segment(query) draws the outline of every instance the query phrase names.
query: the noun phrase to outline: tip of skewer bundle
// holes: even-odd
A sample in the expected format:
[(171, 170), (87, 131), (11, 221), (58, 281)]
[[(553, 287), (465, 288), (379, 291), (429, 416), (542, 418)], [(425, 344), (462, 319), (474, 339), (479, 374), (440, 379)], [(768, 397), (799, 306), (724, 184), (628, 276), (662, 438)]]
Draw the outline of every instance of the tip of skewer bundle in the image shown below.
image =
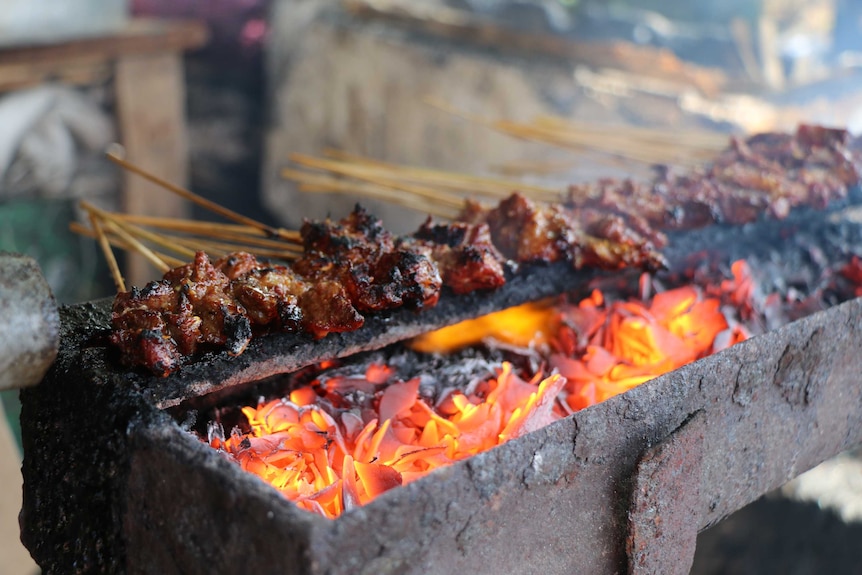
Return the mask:
[(126, 150), (124, 146), (116, 142), (112, 143), (106, 148), (105, 153), (108, 158), (114, 160), (124, 160), (126, 157)]

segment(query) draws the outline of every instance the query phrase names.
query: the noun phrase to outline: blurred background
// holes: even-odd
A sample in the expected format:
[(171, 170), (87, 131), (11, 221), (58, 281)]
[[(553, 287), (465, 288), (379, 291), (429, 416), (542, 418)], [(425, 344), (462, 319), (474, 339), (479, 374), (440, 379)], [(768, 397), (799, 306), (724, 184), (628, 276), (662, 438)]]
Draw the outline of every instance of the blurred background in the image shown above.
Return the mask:
[[(121, 142), (129, 159), (161, 177), (268, 224), (296, 228), (304, 217), (342, 216), (357, 199), (345, 195), (305, 193), (281, 174), (292, 153), (320, 154), (329, 148), (382, 161), (553, 184), (643, 173), (644, 166), (593, 153), (588, 146), (555, 146), (495, 129), (494, 121), (527, 122), (540, 116), (619, 127), (642, 127), (721, 135), (792, 129), (803, 121), (862, 129), (862, 1), (840, 0), (268, 0), (5, 0), (0, 7), (0, 192), (0, 249), (34, 256), (61, 304), (111, 296), (115, 290), (96, 243), (69, 232), (69, 223), (83, 218), (76, 205), (82, 199), (107, 209), (154, 216), (205, 219), (212, 216), (119, 169), (103, 156), (108, 144)], [(696, 573), (861, 573), (862, 469), (848, 456), (839, 479), (824, 489), (838, 500), (795, 484), (701, 536)], [(17, 394), (1, 393), (8, 426), (0, 420), (0, 465), (12, 470), (0, 478), (0, 556), (22, 558), (14, 573), (35, 572), (17, 543), (15, 470), (18, 466)], [(413, 230), (425, 216), (380, 201), (362, 200), (395, 231)], [(159, 275), (143, 261), (120, 260), (130, 284), (140, 285)]]

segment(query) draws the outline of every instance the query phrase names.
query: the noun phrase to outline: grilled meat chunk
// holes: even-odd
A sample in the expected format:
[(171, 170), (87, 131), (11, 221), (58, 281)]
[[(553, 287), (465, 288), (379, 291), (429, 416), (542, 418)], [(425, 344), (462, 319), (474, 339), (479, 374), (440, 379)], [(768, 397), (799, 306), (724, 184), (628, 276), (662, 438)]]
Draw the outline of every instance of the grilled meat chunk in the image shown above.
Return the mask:
[(490, 230), (486, 223), (471, 224), (464, 222), (455, 222), (448, 224), (433, 224), (430, 217), (411, 238), (403, 240), (427, 252), (427, 256), (437, 264), (444, 285), (450, 288), (457, 294), (465, 294), (477, 290), (496, 289), (505, 284), (505, 272), (502, 263), (504, 259), (491, 241)]
[(238, 273), (233, 264), (243, 260), (248, 268), (254, 258), (246, 254), (235, 254), (232, 264), (221, 260), (213, 265), (205, 253), (198, 251), (193, 262), (169, 271), (161, 281), (149, 283), (145, 288), (118, 294), (113, 306), (111, 343), (121, 350), (123, 362), (129, 365), (144, 365), (157, 375), (165, 375), (179, 368), (183, 358), (195, 354), (203, 347), (227, 350), (231, 355), (239, 355), (244, 351), (252, 337), (252, 323), (246, 309), (234, 294), (234, 285), (223, 269)]
[[(493, 243), (507, 257), (517, 263), (546, 263), (569, 260), (578, 269), (589, 266), (601, 269), (617, 269), (629, 266), (658, 269), (664, 266), (664, 260), (654, 244), (658, 242), (664, 243), (664, 236), (651, 231), (643, 220), (589, 208), (576, 209), (566, 205), (542, 205), (531, 201), (519, 194), (513, 194), (494, 209), (483, 212), (474, 205), (469, 205), (460, 218), (477, 223), (485, 213)], [(646, 234), (639, 230), (646, 229)]]
[(201, 344), (225, 348), (233, 355), (241, 354), (251, 339), (251, 323), (243, 306), (238, 303), (232, 292), (229, 278), (221, 271), (210, 263), (209, 259), (204, 252), (197, 252), (193, 262), (167, 272), (163, 278), (178, 292), (179, 303), (174, 312), (185, 325), (194, 326), (194, 331), (182, 335), (194, 345)]
[(351, 214), (337, 223), (327, 220), (323, 222), (305, 222), (301, 230), (306, 255), (294, 264), (294, 269), (306, 277), (337, 282), (344, 286), (350, 302), (360, 312), (380, 311), (405, 306), (418, 309), (427, 306), (433, 306), (438, 300), (442, 281), (436, 267), (426, 255), (407, 244), (397, 246), (394, 237), (383, 228), (381, 222), (358, 205)]
[(805, 205), (821, 209), (831, 201), (845, 198), (849, 188), (860, 182), (859, 164), (862, 159), (859, 141), (852, 138), (846, 130), (801, 125), (795, 134), (768, 133), (755, 135), (745, 139), (732, 138), (730, 146), (709, 165), (682, 172), (662, 166), (657, 167), (657, 174), (653, 181), (641, 183), (630, 180), (603, 179), (597, 182), (570, 186), (566, 203), (576, 208), (590, 208), (623, 216), (632, 225), (632, 216), (641, 218), (658, 230), (691, 229), (717, 223), (740, 224), (754, 221), (764, 213), (776, 218), (786, 217), (793, 208)]
[[(113, 303), (112, 310), (112, 332), (110, 336), (111, 343), (120, 350), (123, 363), (127, 365), (146, 365), (156, 375), (164, 376), (177, 368), (188, 347), (181, 350), (173, 336), (165, 315), (174, 311), (179, 300), (178, 295), (168, 281), (153, 282), (142, 290), (135, 289), (118, 294)], [(176, 325), (175, 330), (181, 330), (186, 326)]]
[(317, 338), (362, 327), (365, 313), (384, 311), (404, 306), (416, 309), (436, 305), (443, 284), (457, 294), (500, 288), (506, 281), (506, 266), (516, 269), (519, 264), (570, 261), (576, 269), (588, 267), (613, 270), (629, 267), (656, 269), (665, 265), (659, 249), (668, 241), (661, 231), (698, 227), (720, 222), (742, 225), (767, 213), (780, 219), (800, 204), (821, 207), (848, 194), (848, 187), (859, 184), (862, 141), (850, 137), (847, 131), (802, 125), (795, 134), (763, 134), (736, 140), (710, 164), (685, 172), (660, 167), (651, 182), (606, 179), (571, 187), (563, 203), (551, 205), (534, 203), (516, 192), (491, 210), (470, 201), (456, 222), (436, 225), (429, 220), (411, 237), (397, 238), (384, 229), (380, 221), (359, 206), (340, 221), (305, 222), (301, 230), (305, 254), (290, 266), (264, 264), (248, 253), (233, 253), (211, 264), (205, 253), (197, 253), (193, 262), (170, 271), (158, 282), (118, 295), (113, 306), (111, 340), (127, 365), (143, 366), (162, 376), (176, 370), (185, 358), (205, 348), (241, 354), (254, 332), (302, 330)]
[(534, 262), (543, 262), (550, 263), (567, 258), (576, 240), (579, 224), (572, 220), (561, 205), (540, 205), (516, 193), (503, 200), (497, 207), (487, 212), (485, 220), (488, 224), (493, 242), (504, 256), (519, 263)]
[(243, 306), (252, 324), (259, 327), (272, 327), (285, 331), (297, 331), (302, 326), (303, 314), (298, 299), (308, 290), (309, 285), (285, 266), (263, 266), (248, 269), (245, 274), (232, 280), (230, 286), (231, 292), (239, 305)]
[(303, 313), (302, 327), (315, 338), (320, 339), (331, 333), (348, 332), (360, 328), (364, 323), (364, 318), (352, 304), (342, 283), (324, 279), (316, 282), (314, 288), (306, 291), (299, 299), (299, 306)]

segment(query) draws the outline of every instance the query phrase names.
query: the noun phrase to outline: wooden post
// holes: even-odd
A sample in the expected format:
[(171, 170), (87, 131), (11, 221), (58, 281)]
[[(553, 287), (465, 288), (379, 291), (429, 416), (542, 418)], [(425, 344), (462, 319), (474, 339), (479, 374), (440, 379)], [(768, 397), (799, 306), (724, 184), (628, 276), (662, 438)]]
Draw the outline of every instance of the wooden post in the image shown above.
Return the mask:
[[(0, 49), (0, 91), (18, 89), (51, 81), (85, 85), (114, 72), (119, 127), (128, 160), (169, 181), (185, 186), (188, 173), (188, 151), (185, 118), (185, 95), (182, 53), (204, 45), (209, 38), (205, 25), (196, 21), (134, 19), (123, 29), (107, 35), (75, 39), (54, 43), (13, 46)], [(187, 217), (189, 210), (186, 202), (130, 174), (126, 174), (121, 203), (130, 214)], [(140, 285), (159, 276), (141, 260), (131, 256), (127, 269), (127, 278), (131, 285)]]
[[(126, 149), (126, 160), (156, 173), (160, 177), (184, 187), (188, 179), (188, 141), (185, 119), (185, 92), (182, 60), (179, 52), (153, 54), (138, 54), (123, 56), (117, 60), (115, 84), (121, 139)], [(171, 217), (187, 217), (190, 211), (186, 201), (133, 174), (126, 173), (122, 205), (126, 213)], [(126, 277), (129, 284), (139, 286), (160, 276), (144, 259), (136, 254), (130, 254), (126, 265)]]

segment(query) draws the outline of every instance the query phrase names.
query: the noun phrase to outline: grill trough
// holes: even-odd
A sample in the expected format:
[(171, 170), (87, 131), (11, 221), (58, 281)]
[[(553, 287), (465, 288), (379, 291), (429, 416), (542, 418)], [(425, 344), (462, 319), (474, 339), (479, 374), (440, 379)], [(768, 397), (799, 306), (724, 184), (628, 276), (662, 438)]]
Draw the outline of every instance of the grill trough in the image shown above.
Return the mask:
[[(848, 301), (712, 355), (496, 448), (437, 471), (330, 521), (299, 509), (262, 482), (227, 461), (185, 430), (190, 407), (220, 402), (271, 375), (290, 372), (318, 361), (373, 349), (449, 323), (586, 284), (590, 277), (561, 265), (525, 269), (498, 292), (445, 299), (436, 307), (418, 314), (407, 311), (374, 316), (357, 332), (332, 335), (317, 343), (304, 336), (278, 334), (256, 339), (242, 357), (210, 354), (164, 379), (118, 368), (103, 342), (110, 315), (110, 302), (84, 303), (62, 309), (62, 344), (58, 359), (41, 385), (22, 391), (25, 481), (22, 538), (46, 573), (92, 572), (175, 573), (233, 572), (318, 574), (353, 573), (573, 573), (687, 573), (697, 533), (820, 462), (862, 441), (862, 324), (862, 300)], [(681, 272), (703, 257), (727, 261), (751, 256), (803, 275), (816, 275), (826, 253), (840, 261), (862, 251), (862, 228), (853, 221), (858, 209), (840, 205), (827, 212), (800, 211), (787, 219), (732, 228), (718, 226), (676, 236), (666, 252), (672, 271)]]

